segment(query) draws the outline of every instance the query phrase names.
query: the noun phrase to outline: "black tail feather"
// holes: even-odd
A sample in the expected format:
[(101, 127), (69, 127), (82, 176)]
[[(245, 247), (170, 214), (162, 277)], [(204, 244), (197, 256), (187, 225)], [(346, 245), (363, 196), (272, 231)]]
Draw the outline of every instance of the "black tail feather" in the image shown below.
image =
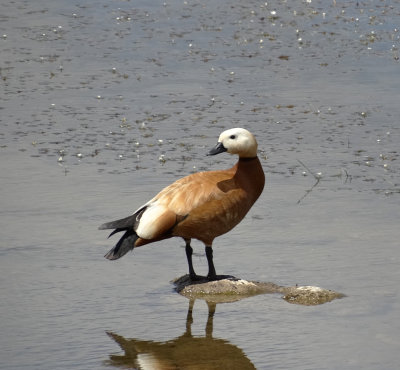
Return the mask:
[(122, 231), (126, 231), (128, 229), (124, 228), (117, 228), (111, 232), (108, 237), (109, 238), (113, 235), (117, 233)]
[[(126, 231), (115, 246), (115, 247), (110, 250), (104, 257), (110, 260), (115, 260), (120, 258), (126, 254), (129, 251), (134, 249), (134, 245), (138, 237), (134, 230), (130, 228), (130, 229), (126, 230)], [(114, 230), (112, 234), (119, 231), (123, 231), (122, 229), (118, 230), (117, 228), (118, 231)]]
[(125, 255), (126, 253), (134, 248), (134, 244), (139, 237), (138, 236), (135, 231), (140, 221), (140, 219), (147, 207), (148, 206), (143, 206), (132, 215), (128, 217), (114, 221), (108, 222), (101, 225), (98, 229), (115, 229), (110, 233), (109, 238), (113, 235), (122, 231), (126, 231), (125, 232), (116, 245), (105, 256), (106, 259), (113, 260), (118, 259)]
[(136, 217), (137, 213), (128, 217), (114, 221), (109, 222), (105, 223), (100, 226), (99, 227), (100, 230), (109, 229), (120, 229), (120, 231), (121, 231), (128, 228), (128, 227), (132, 227), (135, 225), (136, 221)]

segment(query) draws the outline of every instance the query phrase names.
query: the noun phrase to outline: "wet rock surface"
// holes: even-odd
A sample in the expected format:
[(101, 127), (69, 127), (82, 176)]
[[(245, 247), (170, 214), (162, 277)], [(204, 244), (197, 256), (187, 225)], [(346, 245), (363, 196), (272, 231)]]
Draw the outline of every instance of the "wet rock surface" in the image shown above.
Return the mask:
[(296, 287), (288, 287), (281, 289), (285, 294), (283, 297), (287, 302), (296, 304), (305, 305), (317, 305), (329, 302), (333, 300), (345, 297), (345, 295), (341, 293), (326, 289), (314, 286), (300, 286)]
[(172, 281), (175, 286), (175, 290), (180, 294), (190, 299), (203, 299), (209, 302), (222, 303), (234, 302), (244, 298), (262, 294), (278, 293), (283, 294), (283, 299), (290, 303), (304, 305), (317, 305), (329, 302), (335, 299), (344, 297), (344, 294), (314, 286), (306, 286), (284, 287), (271, 282), (249, 281), (237, 278), (233, 276), (225, 275), (218, 276), (219, 280), (209, 281), (205, 276), (199, 276), (197, 281), (192, 281), (188, 275), (184, 275)]

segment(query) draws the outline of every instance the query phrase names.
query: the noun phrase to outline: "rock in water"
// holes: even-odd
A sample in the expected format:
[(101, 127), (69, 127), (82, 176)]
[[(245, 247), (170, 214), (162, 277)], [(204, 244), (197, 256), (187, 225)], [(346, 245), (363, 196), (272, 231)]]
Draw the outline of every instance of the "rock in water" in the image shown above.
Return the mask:
[(248, 297), (261, 294), (279, 293), (284, 295), (283, 298), (290, 303), (305, 305), (316, 305), (328, 302), (334, 299), (344, 297), (343, 294), (317, 287), (308, 286), (292, 287), (284, 287), (273, 283), (267, 282), (249, 281), (237, 278), (233, 276), (225, 275), (217, 276), (218, 280), (210, 281), (205, 277), (199, 275), (197, 280), (193, 282), (187, 274), (171, 282), (175, 285), (175, 290), (182, 295), (190, 299), (203, 299), (209, 302), (221, 303), (232, 302)]
[(332, 300), (344, 297), (346, 295), (330, 290), (329, 290), (314, 286), (301, 286), (297, 287), (289, 287), (285, 288), (285, 294), (283, 297), (287, 302), (296, 304), (307, 305), (317, 305), (332, 301)]

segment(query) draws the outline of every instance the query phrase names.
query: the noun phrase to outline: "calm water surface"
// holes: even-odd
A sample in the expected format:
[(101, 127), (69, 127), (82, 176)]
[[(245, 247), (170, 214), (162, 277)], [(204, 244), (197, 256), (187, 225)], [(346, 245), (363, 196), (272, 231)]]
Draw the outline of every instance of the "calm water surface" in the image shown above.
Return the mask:
[[(1, 175), (0, 216), (0, 369), (187, 368), (195, 364), (204, 369), (397, 369), (400, 362), (399, 231), (400, 204), (399, 149), (400, 136), (399, 3), (394, 1), (271, 1), (105, 1), (18, 1), (0, 3), (0, 171)], [(198, 170), (226, 168), (235, 160), (231, 156), (204, 157), (222, 130), (237, 126), (249, 128), (257, 137), (267, 182), (264, 193), (241, 225), (215, 242), (214, 254), (217, 272), (284, 285), (315, 285), (342, 292), (348, 297), (315, 307), (291, 306), (278, 295), (264, 295), (214, 307), (202, 301), (191, 302), (174, 292), (170, 280), (187, 272), (183, 243), (178, 238), (139, 249), (114, 263), (102, 258), (116, 240), (106, 240), (107, 233), (96, 229), (104, 221), (126, 216), (176, 178)], [(202, 245), (197, 242), (194, 263), (199, 273), (207, 272)]]

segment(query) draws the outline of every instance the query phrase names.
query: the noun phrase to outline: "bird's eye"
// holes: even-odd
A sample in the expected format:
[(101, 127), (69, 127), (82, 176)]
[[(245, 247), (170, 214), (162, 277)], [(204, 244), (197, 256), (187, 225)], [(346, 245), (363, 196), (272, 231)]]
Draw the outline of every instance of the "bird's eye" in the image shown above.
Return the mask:
[(230, 139), (236, 139), (236, 135), (232, 135), (231, 134)]

